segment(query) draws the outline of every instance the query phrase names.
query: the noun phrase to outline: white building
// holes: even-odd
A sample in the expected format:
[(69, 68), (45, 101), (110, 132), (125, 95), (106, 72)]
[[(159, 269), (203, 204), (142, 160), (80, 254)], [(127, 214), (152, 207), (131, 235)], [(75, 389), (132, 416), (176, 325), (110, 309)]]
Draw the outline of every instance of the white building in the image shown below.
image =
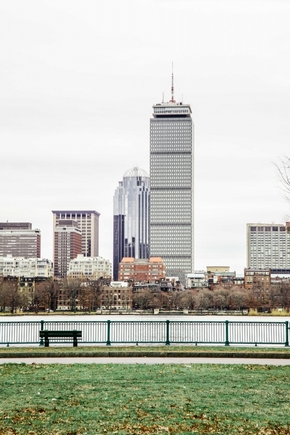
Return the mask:
[(110, 287), (117, 288), (129, 287), (129, 283), (126, 281), (111, 281), (110, 286)]
[(112, 266), (110, 261), (105, 259), (101, 257), (85, 257), (83, 254), (79, 254), (77, 257), (69, 262), (67, 276), (74, 278), (84, 278), (84, 277), (96, 280), (101, 277), (106, 278), (110, 278), (112, 274)]
[(285, 224), (279, 224), (251, 223), (247, 224), (247, 267), (257, 269), (262, 268), (279, 269), (281, 270), (290, 268), (290, 223), (288, 222)]
[(172, 82), (172, 93), (170, 102), (153, 105), (153, 116), (150, 120), (150, 257), (162, 257), (166, 268), (166, 274), (170, 276), (179, 276), (181, 282), (185, 285), (186, 275), (194, 270), (194, 185), (193, 122), (191, 116), (191, 108), (189, 104), (177, 103), (174, 98)]
[(186, 288), (190, 289), (191, 288), (204, 288), (208, 287), (208, 279), (207, 272), (205, 271), (194, 271), (194, 272), (187, 275), (186, 280)]
[(9, 276), (13, 277), (36, 278), (36, 277), (43, 278), (49, 278), (53, 276), (53, 265), (51, 261), (47, 259), (33, 258), (13, 257), (9, 255), (5, 257), (0, 257), (0, 276), (6, 277)]

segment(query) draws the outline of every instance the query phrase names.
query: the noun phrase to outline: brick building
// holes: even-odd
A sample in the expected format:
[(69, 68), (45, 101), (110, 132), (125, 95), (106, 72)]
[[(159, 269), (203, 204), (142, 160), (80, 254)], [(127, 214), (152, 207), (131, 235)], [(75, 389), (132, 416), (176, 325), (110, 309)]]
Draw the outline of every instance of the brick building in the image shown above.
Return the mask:
[(165, 266), (161, 257), (152, 257), (148, 260), (149, 259), (135, 259), (132, 257), (124, 257), (119, 265), (119, 273), (118, 280), (121, 281), (128, 280), (132, 280), (135, 282), (152, 282), (159, 281), (165, 279)]
[(81, 231), (78, 227), (76, 221), (70, 220), (60, 220), (54, 230), (54, 276), (60, 278), (65, 278), (69, 267), (69, 262), (82, 252), (82, 235)]

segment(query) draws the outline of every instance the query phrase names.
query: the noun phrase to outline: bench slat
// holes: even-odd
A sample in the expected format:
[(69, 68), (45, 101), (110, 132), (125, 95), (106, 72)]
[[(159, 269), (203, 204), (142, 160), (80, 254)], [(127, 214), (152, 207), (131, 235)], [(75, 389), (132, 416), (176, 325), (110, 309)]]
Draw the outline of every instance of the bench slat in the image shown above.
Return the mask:
[(45, 338), (45, 347), (49, 347), (49, 339), (52, 338), (73, 338), (73, 347), (77, 346), (78, 342), (78, 340), (77, 339), (82, 337), (82, 331), (78, 330), (43, 330), (39, 331), (39, 333), (40, 338)]
[(40, 335), (41, 338), (48, 337), (58, 337), (56, 338), (67, 337), (82, 337), (82, 331), (76, 330), (71, 331), (65, 330), (42, 330), (44, 331), (39, 331)]

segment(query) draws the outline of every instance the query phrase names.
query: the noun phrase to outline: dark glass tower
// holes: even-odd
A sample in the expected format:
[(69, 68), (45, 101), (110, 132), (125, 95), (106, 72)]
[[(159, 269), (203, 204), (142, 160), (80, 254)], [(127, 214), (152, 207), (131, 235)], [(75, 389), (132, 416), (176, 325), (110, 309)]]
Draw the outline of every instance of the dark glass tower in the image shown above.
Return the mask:
[(138, 259), (145, 258), (149, 258), (149, 215), (150, 193), (150, 182), (148, 174), (140, 168), (135, 167), (125, 173), (114, 194), (114, 229), (113, 240), (114, 244), (113, 249), (113, 276), (114, 280), (118, 280), (118, 267), (123, 257), (132, 257)]

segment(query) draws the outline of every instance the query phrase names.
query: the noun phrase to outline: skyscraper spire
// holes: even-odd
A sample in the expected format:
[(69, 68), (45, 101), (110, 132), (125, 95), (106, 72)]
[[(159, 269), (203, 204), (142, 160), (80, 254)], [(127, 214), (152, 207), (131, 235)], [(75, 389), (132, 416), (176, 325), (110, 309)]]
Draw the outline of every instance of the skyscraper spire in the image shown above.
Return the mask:
[(173, 61), (172, 64), (172, 77), (171, 92), (171, 98), (170, 102), (174, 103), (176, 102), (174, 98), (174, 81), (173, 66)]

